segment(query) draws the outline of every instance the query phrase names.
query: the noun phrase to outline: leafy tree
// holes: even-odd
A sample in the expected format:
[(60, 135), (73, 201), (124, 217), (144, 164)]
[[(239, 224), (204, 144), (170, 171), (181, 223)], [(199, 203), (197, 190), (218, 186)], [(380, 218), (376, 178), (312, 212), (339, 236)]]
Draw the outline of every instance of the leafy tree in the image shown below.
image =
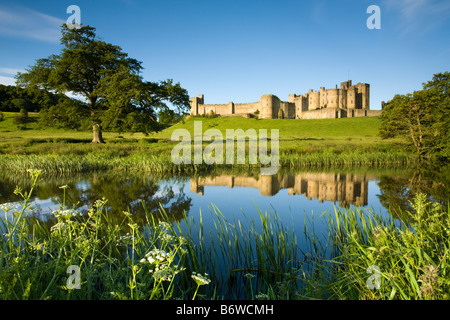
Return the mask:
[(41, 89), (33, 90), (26, 90), (21, 87), (0, 85), (0, 110), (10, 112), (20, 112), (20, 110), (24, 108), (30, 112), (38, 112), (42, 109), (51, 107), (61, 99), (66, 99), (71, 100), (70, 98), (62, 94), (58, 95)]
[(434, 75), (433, 80), (423, 84), (423, 90), (416, 91), (412, 94), (400, 95), (396, 95), (384, 108), (381, 116), (382, 124), (380, 130), (380, 134), (382, 138), (405, 137), (414, 148), (420, 160), (422, 161), (437, 157), (442, 158), (448, 158), (450, 155), (449, 140), (450, 118), (449, 120), (450, 104), (449, 90), (450, 86), (450, 73), (447, 72)]
[(26, 124), (27, 124), (29, 120), (28, 115), (28, 111), (24, 108), (22, 108), (17, 116), (15, 116), (13, 121), (17, 126), (20, 130), (24, 130), (26, 128)]
[(61, 98), (56, 104), (51, 106), (52, 107), (42, 109), (39, 114), (39, 126), (42, 127), (69, 128), (75, 130), (88, 130), (90, 126), (89, 121), (89, 113), (88, 113), (84, 102), (72, 99)]
[(88, 26), (83, 26), (78, 29), (70, 29), (63, 24), (61, 43), (64, 47), (59, 54), (37, 60), (36, 64), (24, 73), (19, 73), (16, 77), (20, 86), (28, 88), (40, 88), (61, 93), (73, 92), (82, 96), (86, 102), (83, 107), (88, 114), (93, 132), (93, 143), (103, 143), (102, 133), (103, 129), (139, 131), (146, 133), (157, 128), (155, 109), (163, 107), (167, 101), (181, 108), (189, 108), (189, 97), (186, 90), (178, 84), (173, 84), (172, 80), (163, 81), (159, 83), (145, 82), (140, 75), (142, 68), (141, 62), (131, 58), (119, 47), (103, 41), (96, 38), (95, 28)]

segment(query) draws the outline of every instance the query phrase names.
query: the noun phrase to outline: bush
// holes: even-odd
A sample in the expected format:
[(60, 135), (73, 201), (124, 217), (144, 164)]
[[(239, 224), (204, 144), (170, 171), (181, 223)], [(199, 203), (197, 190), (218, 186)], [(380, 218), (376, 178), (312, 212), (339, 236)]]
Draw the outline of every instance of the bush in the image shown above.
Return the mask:
[(25, 129), (29, 119), (28, 115), (28, 111), (25, 109), (21, 109), (18, 115), (14, 117), (14, 124), (16, 124), (19, 130), (21, 130)]

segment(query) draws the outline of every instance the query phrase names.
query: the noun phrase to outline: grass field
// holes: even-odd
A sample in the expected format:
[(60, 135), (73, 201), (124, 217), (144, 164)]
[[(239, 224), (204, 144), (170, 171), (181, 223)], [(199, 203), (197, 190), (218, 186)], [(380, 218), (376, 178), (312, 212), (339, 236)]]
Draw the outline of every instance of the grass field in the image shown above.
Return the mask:
[[(188, 129), (193, 138), (195, 121), (201, 121), (203, 134), (208, 129), (219, 129), (225, 138), (227, 129), (255, 129), (257, 133), (262, 129), (267, 129), (269, 137), (272, 129), (279, 129), (280, 166), (286, 167), (324, 166), (337, 165), (362, 165), (401, 164), (413, 162), (414, 157), (402, 140), (383, 140), (377, 135), (380, 124), (379, 118), (355, 118), (308, 120), (286, 120), (231, 118), (217, 118), (197, 117), (188, 119), (162, 131), (153, 133), (147, 136), (141, 133), (128, 133), (104, 132), (105, 145), (91, 145), (92, 132), (38, 127), (38, 114), (30, 114), (30, 122), (24, 130), (18, 130), (13, 121), (15, 113), (4, 113), (4, 120), (0, 122), (0, 152), (3, 156), (0, 168), (11, 169), (33, 165), (32, 159), (36, 160), (35, 169), (49, 169), (56, 164), (55, 157), (68, 157), (58, 164), (65, 166), (64, 171), (83, 171), (95, 169), (102, 169), (176, 171), (195, 171), (199, 169), (199, 165), (173, 165), (170, 158), (171, 151), (178, 141), (170, 141), (174, 129)], [(203, 142), (204, 148), (211, 142)], [(26, 164), (20, 165), (24, 160)], [(34, 155), (31, 159), (28, 155)]]

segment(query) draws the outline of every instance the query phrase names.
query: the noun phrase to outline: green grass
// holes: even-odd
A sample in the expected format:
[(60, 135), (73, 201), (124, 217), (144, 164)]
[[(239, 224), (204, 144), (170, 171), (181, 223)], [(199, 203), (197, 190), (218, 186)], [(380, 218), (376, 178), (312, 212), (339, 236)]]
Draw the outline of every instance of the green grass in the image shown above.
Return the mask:
[[(188, 129), (193, 138), (194, 121), (202, 121), (203, 133), (210, 128), (219, 129), (226, 137), (226, 129), (255, 129), (257, 133), (261, 129), (273, 130), (278, 128), (280, 140), (279, 147), (281, 167), (290, 168), (340, 166), (358, 166), (363, 165), (376, 166), (390, 164), (407, 164), (415, 162), (415, 157), (401, 139), (382, 140), (377, 134), (380, 123), (379, 118), (357, 118), (302, 120), (262, 120), (239, 118), (204, 118), (198, 117), (190, 118), (160, 132), (153, 133), (148, 136), (142, 134), (103, 132), (107, 144), (101, 145), (90, 144), (92, 133), (58, 129), (39, 129), (37, 125), (38, 114), (29, 115), (33, 120), (25, 130), (17, 130), (13, 123), (14, 113), (5, 113), (5, 120), (0, 123), (0, 169), (22, 171), (27, 168), (43, 169), (58, 172), (75, 172), (95, 170), (118, 170), (182, 172), (193, 172), (201, 170), (210, 170), (218, 165), (174, 165), (170, 158), (171, 151), (178, 142), (170, 140), (175, 129)], [(203, 141), (203, 148), (210, 143)], [(248, 143), (246, 154), (248, 158)]]

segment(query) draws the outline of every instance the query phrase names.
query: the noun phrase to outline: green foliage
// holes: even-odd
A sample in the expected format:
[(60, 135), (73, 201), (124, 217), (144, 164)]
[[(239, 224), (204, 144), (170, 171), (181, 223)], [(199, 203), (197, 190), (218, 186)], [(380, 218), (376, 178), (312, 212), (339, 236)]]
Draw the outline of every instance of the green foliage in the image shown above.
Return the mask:
[(450, 154), (449, 136), (450, 122), (450, 73), (447, 72), (434, 75), (432, 80), (423, 85), (423, 90), (417, 91), (412, 94), (402, 95), (396, 95), (385, 107), (380, 118), (382, 121), (380, 132), (381, 137), (388, 138), (399, 136), (407, 138), (410, 144), (415, 150), (420, 160), (429, 160), (435, 158), (447, 159)]
[(166, 124), (170, 125), (174, 124), (178, 122), (182, 119), (183, 115), (181, 115), (173, 110), (168, 108), (163, 108), (165, 109), (160, 110), (158, 114), (158, 119), (161, 124)]
[(19, 112), (22, 108), (30, 112), (38, 112), (43, 109), (48, 108), (57, 103), (58, 99), (64, 99), (71, 100), (67, 96), (55, 94), (39, 88), (31, 89), (28, 90), (20, 87), (1, 85), (0, 83), (0, 111), (13, 112)]
[(28, 112), (26, 109), (22, 108), (17, 116), (14, 117), (14, 122), (19, 130), (23, 130), (26, 128), (26, 124), (27, 124), (29, 120), (28, 116)]
[[(449, 251), (450, 219), (449, 211), (438, 203), (430, 202), (424, 194), (418, 194), (412, 204), (412, 212), (401, 214), (412, 218), (408, 221), (395, 221), (390, 217), (383, 217), (370, 211), (356, 210), (344, 210), (336, 209), (334, 216), (326, 216), (329, 235), (332, 245), (332, 258), (322, 259), (317, 268), (326, 280), (321, 279), (324, 284), (326, 295), (331, 299), (369, 300), (380, 299), (410, 300), (425, 299), (450, 299), (450, 262)], [(317, 235), (312, 234), (311, 238), (318, 243), (322, 242)], [(313, 278), (309, 281), (318, 282), (318, 278)]]
[[(354, 209), (336, 210), (334, 215), (323, 213), (318, 219), (325, 219), (328, 234), (316, 234), (314, 226), (317, 221), (312, 221), (312, 229), (305, 223), (305, 240), (308, 245), (307, 252), (299, 252), (296, 233), (282, 224), (276, 213), (258, 211), (260, 218), (248, 220), (241, 214), (238, 219), (227, 220), (217, 207), (211, 206), (212, 226), (205, 229), (201, 213), (199, 222), (185, 216), (182, 223), (176, 222), (172, 224), (167, 212), (162, 209), (159, 216), (146, 211), (145, 219), (139, 222), (133, 214), (125, 212), (117, 219), (108, 214), (111, 204), (105, 199), (93, 201), (86, 215), (66, 206), (67, 186), (62, 186), (61, 207), (53, 212), (51, 226), (30, 216), (30, 201), (41, 172), (37, 170), (30, 170), (32, 185), (28, 193), (17, 187), (14, 193), (22, 197), (21, 209), (2, 204), (0, 210), (7, 212), (0, 219), (0, 225), (5, 234), (0, 239), (0, 299), (9, 299), (211, 299), (244, 297), (248, 299), (405, 299), (449, 299), (450, 285), (450, 216), (448, 210), (419, 194), (412, 203), (409, 221), (396, 221), (390, 217), (384, 217), (369, 210)], [(67, 266), (79, 266), (81, 273), (80, 289), (69, 289)], [(370, 289), (372, 267), (378, 267), (379, 287)]]
[[(30, 192), (24, 192), (18, 187), (15, 193), (23, 198), (21, 209), (2, 206), (1, 210), (11, 214), (13, 218), (0, 218), (0, 224), (7, 236), (0, 237), (0, 296), (1, 300), (14, 299), (136, 299), (169, 299), (176, 295), (193, 296), (195, 281), (191, 280), (182, 291), (177, 285), (180, 275), (189, 280), (190, 274), (181, 274), (185, 270), (180, 264), (186, 252), (186, 240), (174, 235), (173, 227), (166, 223), (159, 223), (148, 216), (147, 228), (139, 228), (131, 214), (124, 212), (120, 221), (111, 221), (107, 212), (107, 200), (96, 200), (86, 216), (75, 210), (66, 207), (65, 195), (62, 199), (59, 209), (53, 212), (54, 222), (51, 228), (47, 228), (38, 221), (30, 222), (28, 217), (31, 194), (36, 187), (40, 171), (30, 170), (33, 182)], [(71, 288), (66, 270), (70, 266), (78, 266), (80, 271), (80, 289)], [(64, 191), (68, 186), (62, 186)]]
[(39, 127), (43, 128), (47, 128), (51, 127), (56, 128), (63, 128), (75, 130), (86, 130), (90, 129), (89, 114), (83, 102), (73, 99), (60, 99), (56, 104), (48, 108), (42, 109), (39, 114)]
[(69, 126), (78, 126), (67, 114), (88, 115), (94, 135), (93, 142), (102, 143), (102, 129), (109, 129), (120, 132), (129, 131), (138, 131), (146, 133), (153, 131), (156, 125), (155, 109), (163, 107), (167, 101), (182, 109), (189, 107), (189, 99), (187, 91), (170, 79), (159, 83), (145, 82), (140, 75), (142, 68), (141, 62), (131, 58), (119, 47), (103, 41), (96, 38), (95, 28), (88, 26), (83, 26), (78, 29), (70, 29), (64, 24), (62, 28), (62, 34), (61, 43), (63, 48), (60, 53), (36, 61), (36, 64), (17, 76), (17, 81), (20, 86), (33, 90), (40, 88), (61, 93), (71, 92), (82, 96), (87, 102), (83, 105), (79, 104), (71, 107), (63, 106), (63, 111), (56, 114), (54, 109), (48, 109), (46, 113), (59, 118), (57, 123), (65, 123)]

